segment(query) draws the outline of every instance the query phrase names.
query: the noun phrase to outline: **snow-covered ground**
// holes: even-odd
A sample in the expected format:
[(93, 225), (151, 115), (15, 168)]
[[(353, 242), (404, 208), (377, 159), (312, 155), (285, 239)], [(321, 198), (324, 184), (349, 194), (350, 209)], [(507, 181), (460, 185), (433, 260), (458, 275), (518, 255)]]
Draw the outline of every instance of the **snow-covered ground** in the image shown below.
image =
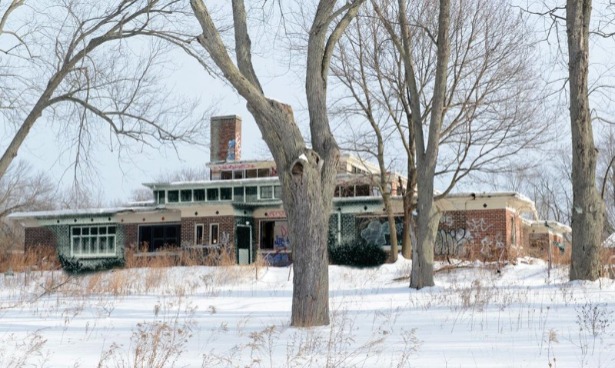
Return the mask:
[(289, 327), (292, 290), (292, 273), (289, 268), (221, 267), (189, 267), (118, 270), (82, 276), (70, 277), (61, 272), (34, 272), (0, 276), (0, 367), (125, 367), (451, 367), (615, 367), (615, 283), (607, 278), (592, 282), (567, 282), (567, 268), (554, 269), (548, 279), (546, 265), (541, 261), (528, 259), (502, 269), (500, 273), (484, 265), (474, 264), (469, 267), (437, 272), (436, 287), (416, 291), (408, 288), (409, 261), (403, 260), (374, 269), (363, 270), (330, 266), (331, 324), (326, 327), (299, 329)]

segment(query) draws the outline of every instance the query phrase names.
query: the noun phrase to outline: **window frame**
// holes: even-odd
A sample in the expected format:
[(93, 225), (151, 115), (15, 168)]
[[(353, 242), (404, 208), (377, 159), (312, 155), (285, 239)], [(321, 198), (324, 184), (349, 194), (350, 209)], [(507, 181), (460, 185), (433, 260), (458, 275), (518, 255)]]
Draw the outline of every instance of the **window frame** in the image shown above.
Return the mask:
[[(203, 245), (204, 243), (204, 239), (205, 235), (204, 231), (205, 229), (204, 224), (200, 223), (199, 224), (195, 224), (194, 243), (196, 245)], [(200, 236), (200, 243), (199, 240), (199, 228), (201, 233)]]
[[(209, 226), (209, 234), (208, 236), (210, 245), (218, 245), (219, 243), (219, 223), (210, 223)], [(214, 233), (214, 228), (215, 230), (215, 236)]]
[[(117, 257), (117, 225), (77, 225), (70, 228), (70, 256), (81, 259), (86, 258), (110, 258)], [(103, 238), (106, 243), (105, 252), (100, 252), (101, 241)], [(82, 246), (87, 239), (88, 253), (81, 251), (86, 248)], [(80, 248), (76, 252), (76, 244)]]

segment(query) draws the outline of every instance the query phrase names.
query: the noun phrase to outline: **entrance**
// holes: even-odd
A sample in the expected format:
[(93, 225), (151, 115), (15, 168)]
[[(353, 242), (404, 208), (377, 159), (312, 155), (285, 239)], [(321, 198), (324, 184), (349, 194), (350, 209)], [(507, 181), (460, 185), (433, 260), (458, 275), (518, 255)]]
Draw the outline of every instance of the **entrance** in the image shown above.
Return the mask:
[(236, 230), (237, 234), (236, 240), (237, 238), (238, 260), (238, 264), (242, 265), (249, 264), (253, 262), (252, 255), (252, 230), (251, 226), (247, 225), (238, 225)]

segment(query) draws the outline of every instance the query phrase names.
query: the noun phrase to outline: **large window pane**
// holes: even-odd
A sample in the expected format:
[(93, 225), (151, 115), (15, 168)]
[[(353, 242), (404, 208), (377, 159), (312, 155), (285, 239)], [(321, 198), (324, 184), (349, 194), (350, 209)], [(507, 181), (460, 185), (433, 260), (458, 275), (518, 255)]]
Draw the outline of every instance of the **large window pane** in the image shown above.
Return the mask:
[(281, 187), (280, 185), (276, 185), (275, 187), (274, 185), (274, 198), (279, 199), (281, 198)]
[(233, 191), (234, 193), (234, 201), (237, 202), (243, 202), (244, 200), (244, 187), (235, 187)]
[(263, 199), (269, 199), (273, 198), (273, 187), (271, 186), (261, 186), (260, 189), (260, 198)]
[(249, 186), (251, 187), (245, 187), (245, 193), (246, 201), (248, 202), (257, 201), (257, 199), (258, 187), (254, 186)]
[(170, 190), (172, 191), (168, 191), (168, 202), (173, 203), (175, 203), (179, 201), (179, 194), (178, 190)]
[(165, 202), (165, 191), (163, 190), (159, 190), (161, 191), (157, 191), (156, 195), (157, 203), (160, 204), (164, 204)]
[(207, 190), (207, 201), (215, 201), (219, 200), (219, 192), (218, 188), (210, 188), (208, 189)]
[(194, 201), (205, 201), (205, 190), (203, 189), (195, 189), (194, 192)]
[(220, 188), (220, 199), (223, 200), (232, 200), (232, 188)]
[(181, 190), (181, 201), (184, 202), (191, 202), (192, 200), (192, 190), (188, 190)]
[(73, 256), (88, 258), (107, 257), (111, 257), (115, 256), (115, 238), (116, 226), (76, 226), (71, 229), (71, 239), (72, 247), (71, 251)]

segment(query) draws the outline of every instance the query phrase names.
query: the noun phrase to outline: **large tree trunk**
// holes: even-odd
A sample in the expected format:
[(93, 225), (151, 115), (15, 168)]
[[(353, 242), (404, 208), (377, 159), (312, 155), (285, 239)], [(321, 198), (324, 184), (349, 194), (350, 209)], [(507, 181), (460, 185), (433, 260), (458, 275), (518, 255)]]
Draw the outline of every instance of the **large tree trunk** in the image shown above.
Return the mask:
[(596, 280), (600, 273), (600, 264), (599, 253), (603, 223), (604, 206), (597, 189), (595, 180), (597, 151), (594, 144), (589, 104), (588, 86), (589, 44), (589, 26), (591, 14), (591, 0), (568, 0), (566, 9), (567, 15), (566, 21), (567, 27), (569, 61), (570, 111), (572, 142), (572, 173), (573, 195), (572, 222), (572, 254), (570, 272), (570, 280)]
[[(438, 155), (441, 129), (444, 113), (444, 104), (447, 82), (447, 70), (450, 53), (449, 27), (450, 23), (450, 0), (440, 0), (440, 5), (438, 21), (437, 58), (436, 72), (433, 95), (433, 100), (427, 140), (427, 145), (424, 137), (422, 124), (416, 115), (421, 110), (416, 107), (418, 101), (414, 101), (412, 110), (417, 151), (416, 158), (418, 174), (417, 186), (418, 192), (417, 209), (418, 213), (417, 228), (417, 242), (413, 249), (413, 258), (410, 287), (419, 289), (423, 287), (434, 286), (433, 271), (434, 246), (439, 220), (439, 212), (434, 203), (434, 178)], [(412, 83), (412, 94), (417, 93), (416, 84)]]
[(434, 246), (440, 217), (440, 213), (436, 207), (432, 196), (427, 193), (433, 193), (433, 177), (428, 174), (419, 174), (418, 187), (423, 189), (420, 194), (426, 193), (418, 196), (417, 207), (418, 215), (417, 224), (416, 245), (413, 249), (412, 256), (412, 267), (410, 285), (411, 288), (420, 289), (424, 287), (434, 286), (433, 270), (434, 254)]
[[(327, 234), (339, 158), (339, 149), (329, 126), (326, 101), (327, 77), (331, 55), (337, 42), (350, 22), (356, 15), (363, 0), (356, 0), (335, 11), (336, 1), (320, 1), (309, 34), (307, 54), (306, 85), (312, 148), (307, 148), (290, 106), (265, 97), (253, 67), (251, 57), (251, 43), (247, 28), (247, 16), (243, 0), (232, 0), (237, 66), (235, 66), (205, 5), (202, 0), (191, 0), (191, 6), (203, 30), (198, 40), (235, 89), (247, 100), (247, 104), (274, 158), (282, 187), (282, 198), (289, 225), (289, 233), (293, 254), (293, 296), (291, 325), (299, 327), (325, 325), (329, 323)], [(327, 33), (335, 20), (333, 31)]]
[(329, 324), (328, 250), (327, 245), (328, 239), (329, 215), (331, 211), (331, 200), (324, 200), (332, 196), (323, 193), (333, 192), (334, 181), (328, 180), (323, 180), (318, 164), (320, 159), (314, 151), (307, 151), (308, 162), (299, 159), (290, 170), (286, 170), (279, 174), (283, 185), (284, 204), (287, 215), (294, 262), (293, 267), (293, 295), (291, 325), (299, 327), (325, 325)]

